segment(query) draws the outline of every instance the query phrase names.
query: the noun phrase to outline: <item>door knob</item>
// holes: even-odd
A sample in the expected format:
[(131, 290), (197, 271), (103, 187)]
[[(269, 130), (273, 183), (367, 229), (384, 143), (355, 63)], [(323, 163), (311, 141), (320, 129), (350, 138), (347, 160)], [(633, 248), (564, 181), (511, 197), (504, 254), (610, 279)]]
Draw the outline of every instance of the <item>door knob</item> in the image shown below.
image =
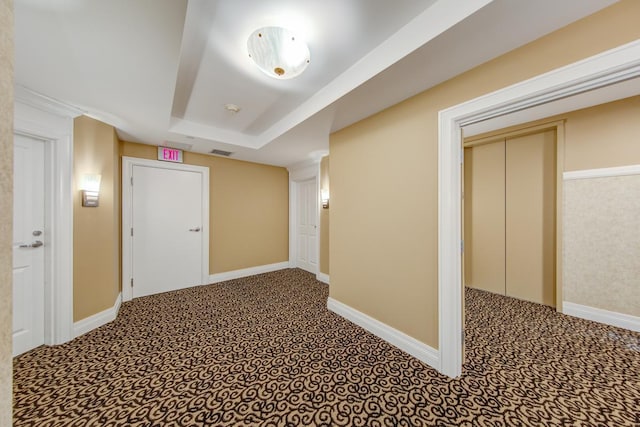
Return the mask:
[(198, 232), (202, 229), (199, 227), (195, 227), (197, 228), (193, 228), (189, 229), (189, 231), (194, 232)]
[(32, 232), (32, 235), (38, 237), (36, 236), (40, 236), (42, 233), (42, 231), (41, 230), (36, 230)]
[(18, 246), (21, 248), (37, 248), (41, 246), (43, 246), (43, 242), (38, 240), (36, 240), (36, 241), (30, 244), (24, 244)]

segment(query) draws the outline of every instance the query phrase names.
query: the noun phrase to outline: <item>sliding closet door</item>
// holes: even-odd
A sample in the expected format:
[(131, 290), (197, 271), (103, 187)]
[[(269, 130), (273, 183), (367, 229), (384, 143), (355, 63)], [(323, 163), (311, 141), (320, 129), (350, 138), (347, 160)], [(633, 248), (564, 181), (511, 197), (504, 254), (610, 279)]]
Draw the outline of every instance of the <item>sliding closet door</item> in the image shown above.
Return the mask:
[(521, 299), (555, 307), (555, 273), (556, 153), (556, 133), (554, 129), (544, 132), (508, 139), (506, 145), (506, 295)]
[(465, 149), (465, 191), (464, 195), (465, 217), (465, 278), (467, 286), (496, 293), (504, 294), (505, 290), (505, 147), (504, 141), (483, 145), (475, 146), (471, 149)]

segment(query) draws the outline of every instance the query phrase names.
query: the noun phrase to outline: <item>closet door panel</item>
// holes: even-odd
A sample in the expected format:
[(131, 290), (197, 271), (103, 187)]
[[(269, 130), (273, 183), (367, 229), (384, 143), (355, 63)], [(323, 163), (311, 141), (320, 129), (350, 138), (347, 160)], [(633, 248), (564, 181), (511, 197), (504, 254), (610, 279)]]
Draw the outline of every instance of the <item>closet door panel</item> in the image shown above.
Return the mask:
[(508, 139), (506, 145), (506, 295), (521, 299), (555, 307), (555, 230), (556, 152), (555, 129), (545, 132)]
[(471, 149), (465, 150), (465, 194), (464, 198), (465, 214), (465, 277), (467, 286), (500, 294), (505, 294), (505, 179), (504, 167), (505, 157), (505, 143), (503, 141), (484, 145), (475, 146)]

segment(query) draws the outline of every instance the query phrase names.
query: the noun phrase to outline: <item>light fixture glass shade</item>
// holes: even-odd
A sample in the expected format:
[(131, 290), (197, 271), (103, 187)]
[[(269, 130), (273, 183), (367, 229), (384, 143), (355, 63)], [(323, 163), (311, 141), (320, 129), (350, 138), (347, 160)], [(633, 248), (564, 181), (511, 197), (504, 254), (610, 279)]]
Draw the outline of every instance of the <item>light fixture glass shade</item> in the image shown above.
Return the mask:
[(94, 192), (99, 192), (101, 180), (101, 174), (84, 174), (81, 182), (80, 189), (82, 190)]
[(269, 76), (279, 79), (289, 79), (300, 75), (306, 68), (310, 61), (310, 53), (307, 44), (297, 37), (287, 29), (279, 27), (264, 27), (253, 32), (247, 42), (247, 46), (249, 55), (261, 70)]
[(81, 181), (80, 185), (82, 192), (82, 207), (99, 207), (99, 194), (101, 178), (101, 174), (84, 174)]
[(321, 189), (321, 198), (322, 206), (325, 210), (326, 209), (329, 207), (329, 190), (327, 189)]

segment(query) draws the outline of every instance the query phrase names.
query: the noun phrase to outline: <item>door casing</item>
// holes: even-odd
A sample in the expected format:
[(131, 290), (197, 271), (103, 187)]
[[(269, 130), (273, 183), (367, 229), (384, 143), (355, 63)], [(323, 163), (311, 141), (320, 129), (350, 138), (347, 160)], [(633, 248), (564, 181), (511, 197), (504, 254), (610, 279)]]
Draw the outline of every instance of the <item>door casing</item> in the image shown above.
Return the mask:
[(129, 157), (122, 157), (122, 289), (123, 301), (130, 301), (133, 296), (131, 285), (133, 260), (132, 259), (132, 241), (131, 237), (132, 217), (132, 189), (131, 182), (134, 165), (186, 171), (201, 173), (203, 177), (202, 182), (202, 233), (202, 268), (201, 275), (203, 284), (209, 283), (209, 235), (210, 231), (209, 200), (209, 168), (205, 167), (178, 163), (173, 163)]
[[(438, 371), (450, 377), (458, 377), (462, 371), (463, 355), (462, 288), (461, 243), (462, 239), (461, 206), (462, 127), (494, 118), (535, 107), (635, 78), (640, 77), (640, 39), (618, 47), (465, 102), (440, 111), (438, 117), (438, 296), (439, 357)], [(561, 254), (561, 247), (556, 249)]]
[(48, 237), (48, 243), (45, 247), (45, 261), (44, 320), (45, 324), (44, 343), (48, 345), (59, 345), (74, 339), (73, 332), (73, 119), (82, 113), (73, 107), (48, 98), (20, 86), (15, 88), (14, 133), (45, 141), (45, 227)]
[(297, 268), (297, 255), (298, 251), (297, 234), (297, 217), (298, 203), (297, 188), (298, 184), (311, 179), (315, 179), (316, 185), (316, 195), (318, 198), (316, 213), (316, 221), (317, 226), (316, 231), (316, 252), (318, 259), (316, 263), (317, 269), (315, 273), (317, 279), (319, 272), (320, 236), (320, 225), (319, 210), (321, 205), (319, 200), (320, 190), (320, 158), (314, 161), (296, 168), (289, 168), (289, 268)]
[[(296, 231), (297, 252), (296, 255), (296, 266), (317, 275), (319, 270), (318, 235), (318, 194), (317, 190), (318, 186), (316, 181), (313, 177), (312, 179), (296, 183), (298, 197), (297, 202)], [(300, 212), (309, 208), (308, 203), (310, 200), (309, 195), (305, 193), (305, 197), (301, 198), (301, 190), (305, 187), (313, 189), (312, 198), (315, 199), (315, 203), (307, 219), (314, 221), (312, 232), (303, 233), (314, 239), (312, 243), (305, 240), (307, 254), (305, 262), (300, 261), (300, 251), (303, 249), (300, 244), (301, 230), (302, 224), (300, 224)], [(312, 250), (315, 256), (310, 255)]]

